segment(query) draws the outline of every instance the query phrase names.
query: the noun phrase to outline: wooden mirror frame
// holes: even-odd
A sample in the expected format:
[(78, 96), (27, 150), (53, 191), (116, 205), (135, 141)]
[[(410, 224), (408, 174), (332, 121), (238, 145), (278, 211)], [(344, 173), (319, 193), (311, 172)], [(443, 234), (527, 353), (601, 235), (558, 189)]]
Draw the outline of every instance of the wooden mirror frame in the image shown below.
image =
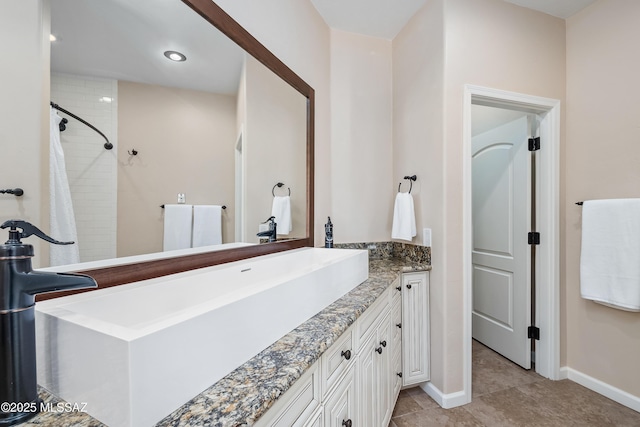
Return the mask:
[[(89, 275), (96, 280), (100, 289), (181, 272), (298, 248), (314, 246), (314, 108), (315, 96), (313, 88), (296, 74), (215, 3), (211, 0), (180, 0), (282, 79), (307, 98), (307, 132), (306, 139), (307, 153), (306, 158), (307, 170), (306, 193), (306, 238), (288, 240), (277, 242), (183, 256), (171, 257), (149, 261), (88, 270), (80, 270), (75, 272)], [(39, 295), (37, 300), (44, 300), (85, 291), (52, 292), (51, 293)]]

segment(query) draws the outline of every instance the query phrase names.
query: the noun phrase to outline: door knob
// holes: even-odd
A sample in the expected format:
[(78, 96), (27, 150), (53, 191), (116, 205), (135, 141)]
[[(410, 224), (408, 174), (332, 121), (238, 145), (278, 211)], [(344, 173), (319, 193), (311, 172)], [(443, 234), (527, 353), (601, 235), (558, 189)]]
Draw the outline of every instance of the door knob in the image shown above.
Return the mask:
[(345, 358), (346, 360), (350, 360), (351, 356), (351, 352), (350, 350), (346, 350), (341, 352), (341, 356)]

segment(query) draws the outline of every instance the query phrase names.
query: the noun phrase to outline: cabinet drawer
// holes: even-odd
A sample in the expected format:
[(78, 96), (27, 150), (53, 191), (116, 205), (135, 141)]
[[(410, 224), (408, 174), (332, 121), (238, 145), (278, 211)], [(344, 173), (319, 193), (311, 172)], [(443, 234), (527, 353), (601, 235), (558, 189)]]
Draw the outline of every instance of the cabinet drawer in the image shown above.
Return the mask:
[(356, 357), (354, 345), (354, 335), (353, 328), (349, 328), (322, 356), (320, 360), (322, 375), (322, 395), (325, 396), (334, 387), (336, 383), (340, 381), (344, 374), (350, 367), (353, 363)]
[(286, 393), (279, 398), (274, 405), (264, 416), (257, 420), (255, 426), (285, 427), (302, 426), (307, 425), (308, 421), (320, 404), (320, 384), (318, 363), (315, 363), (308, 371), (303, 374)]
[(374, 330), (381, 317), (380, 314), (389, 308), (389, 289), (387, 289), (363, 314), (358, 320), (357, 325), (357, 340), (356, 340), (358, 348), (365, 341), (367, 336)]

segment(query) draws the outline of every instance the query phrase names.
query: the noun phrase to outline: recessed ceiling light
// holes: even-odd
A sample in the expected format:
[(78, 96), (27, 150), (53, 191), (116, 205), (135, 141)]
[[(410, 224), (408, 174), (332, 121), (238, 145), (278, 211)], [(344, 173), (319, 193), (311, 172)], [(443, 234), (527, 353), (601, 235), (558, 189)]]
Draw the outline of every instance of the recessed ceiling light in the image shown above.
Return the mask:
[(50, 34), (50, 42), (53, 42), (57, 40), (56, 36), (55, 36), (52, 34)]
[(180, 62), (186, 61), (186, 56), (183, 54), (179, 52), (173, 51), (164, 51), (164, 56), (173, 61)]

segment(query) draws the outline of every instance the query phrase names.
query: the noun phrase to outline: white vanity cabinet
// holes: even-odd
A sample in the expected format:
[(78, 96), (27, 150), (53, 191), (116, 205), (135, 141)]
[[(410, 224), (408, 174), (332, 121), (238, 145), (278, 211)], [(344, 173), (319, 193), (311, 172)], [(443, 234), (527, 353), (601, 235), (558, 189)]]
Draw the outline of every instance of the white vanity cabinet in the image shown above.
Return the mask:
[(402, 356), (402, 378), (404, 386), (414, 385), (430, 380), (430, 357), (429, 352), (430, 344), (429, 321), (429, 272), (421, 272), (403, 273), (402, 278), (402, 343), (403, 347)]
[(403, 273), (332, 345), (320, 358), (274, 405), (266, 414), (257, 421), (256, 426), (345, 427), (355, 426), (370, 427), (387, 427), (401, 387), (429, 380), (429, 315), (428, 304), (429, 287), (428, 272)]

